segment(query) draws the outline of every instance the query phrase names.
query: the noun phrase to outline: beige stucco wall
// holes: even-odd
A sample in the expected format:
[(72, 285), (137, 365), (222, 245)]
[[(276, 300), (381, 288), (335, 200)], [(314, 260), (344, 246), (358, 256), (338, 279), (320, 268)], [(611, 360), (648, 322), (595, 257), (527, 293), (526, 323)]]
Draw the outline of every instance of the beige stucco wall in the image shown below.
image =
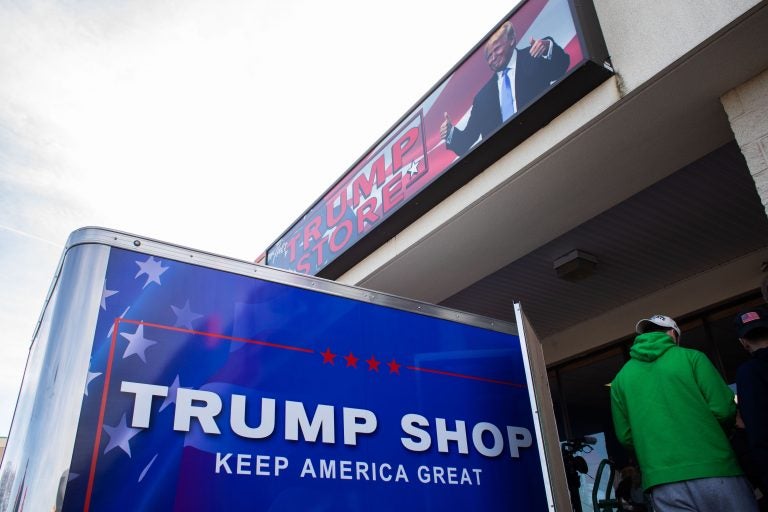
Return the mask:
[(757, 0), (671, 0), (663, 3), (655, 0), (593, 0), (614, 68), (621, 80), (622, 92), (626, 94), (646, 85), (653, 77), (682, 58), (716, 33), (736, 20), (761, 2)]
[(736, 140), (744, 156), (762, 202), (768, 212), (768, 69), (722, 96), (721, 101), (727, 113)]

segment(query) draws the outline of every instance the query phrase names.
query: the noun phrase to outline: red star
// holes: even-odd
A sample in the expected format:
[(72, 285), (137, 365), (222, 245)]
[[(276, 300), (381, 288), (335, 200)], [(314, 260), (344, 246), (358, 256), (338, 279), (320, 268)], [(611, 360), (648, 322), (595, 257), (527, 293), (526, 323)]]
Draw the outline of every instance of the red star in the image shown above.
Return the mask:
[(401, 364), (397, 363), (395, 359), (388, 363), (386, 363), (390, 370), (390, 373), (395, 373), (399, 374), (399, 369), (401, 365)]
[(367, 360), (366, 361), (369, 367), (369, 371), (374, 371), (378, 372), (379, 370), (380, 361), (376, 360), (375, 356), (371, 356), (371, 358)]
[(346, 366), (349, 367), (353, 367), (357, 368), (357, 363), (359, 359), (351, 352), (348, 356), (343, 356), (343, 357), (347, 362)]
[(321, 352), (322, 358), (323, 356), (323, 364), (328, 364), (328, 363), (332, 365), (334, 364), (334, 359), (336, 356), (336, 354), (332, 353), (328, 347), (325, 352)]

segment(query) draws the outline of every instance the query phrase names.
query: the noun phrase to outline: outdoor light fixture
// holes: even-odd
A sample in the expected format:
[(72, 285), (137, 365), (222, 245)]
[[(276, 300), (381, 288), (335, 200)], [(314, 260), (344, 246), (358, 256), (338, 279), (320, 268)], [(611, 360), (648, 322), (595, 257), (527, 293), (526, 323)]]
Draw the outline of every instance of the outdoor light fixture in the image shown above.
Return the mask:
[(597, 257), (593, 255), (580, 250), (573, 250), (568, 253), (556, 259), (554, 263), (554, 268), (557, 273), (558, 278), (573, 282), (579, 281), (589, 277), (593, 273), (598, 261)]

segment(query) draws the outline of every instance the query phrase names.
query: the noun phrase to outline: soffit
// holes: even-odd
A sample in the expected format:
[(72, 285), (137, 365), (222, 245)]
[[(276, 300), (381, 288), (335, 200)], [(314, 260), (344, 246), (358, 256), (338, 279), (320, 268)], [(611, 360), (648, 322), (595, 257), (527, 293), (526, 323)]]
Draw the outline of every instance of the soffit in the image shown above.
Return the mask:
[[(768, 219), (738, 146), (731, 142), (508, 265), (442, 302), (449, 307), (514, 321), (513, 301), (520, 301), (540, 337), (545, 337), (606, 311), (756, 250), (768, 246)], [(593, 275), (577, 283), (557, 278), (552, 262), (574, 249), (583, 250), (596, 256), (599, 261)]]

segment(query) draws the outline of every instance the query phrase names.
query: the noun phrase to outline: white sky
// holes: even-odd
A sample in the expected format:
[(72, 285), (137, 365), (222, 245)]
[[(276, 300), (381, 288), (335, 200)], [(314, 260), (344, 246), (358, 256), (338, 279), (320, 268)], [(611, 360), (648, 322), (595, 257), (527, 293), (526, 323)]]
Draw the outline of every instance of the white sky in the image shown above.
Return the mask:
[(103, 226), (241, 259), (253, 260), (511, 9), (516, 1), (488, 0), (461, 2), (394, 0), (373, 4), (358, 1), (150, 0), (0, 0), (0, 325), (3, 331), (0, 364), (0, 437), (8, 433), (32, 334), (66, 238), (76, 228), (90, 225)]

